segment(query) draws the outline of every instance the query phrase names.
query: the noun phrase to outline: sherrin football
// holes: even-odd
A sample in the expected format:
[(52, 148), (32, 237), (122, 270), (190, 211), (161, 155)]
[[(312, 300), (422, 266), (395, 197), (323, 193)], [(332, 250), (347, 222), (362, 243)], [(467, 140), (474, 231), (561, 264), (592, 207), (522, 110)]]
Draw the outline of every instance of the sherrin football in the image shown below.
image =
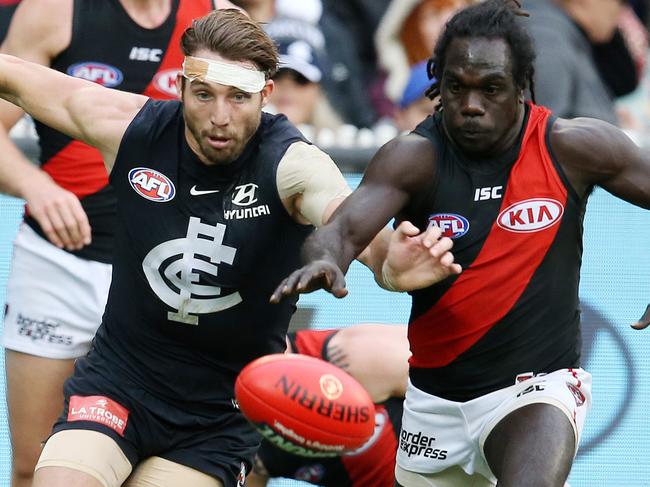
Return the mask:
[(375, 414), (374, 405), (367, 391), (351, 376), (334, 365), (316, 358), (299, 354), (275, 354), (262, 357), (248, 364), (240, 373), (235, 384), (235, 395), (241, 410), (248, 419), (268, 441), (285, 450), (297, 455), (314, 457), (335, 456), (360, 448), (371, 436), (375, 425)]

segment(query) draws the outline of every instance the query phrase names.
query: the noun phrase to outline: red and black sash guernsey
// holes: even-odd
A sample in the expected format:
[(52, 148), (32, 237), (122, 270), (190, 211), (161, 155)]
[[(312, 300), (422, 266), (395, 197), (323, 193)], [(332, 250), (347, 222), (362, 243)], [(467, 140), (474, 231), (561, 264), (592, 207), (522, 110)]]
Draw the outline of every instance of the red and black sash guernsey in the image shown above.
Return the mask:
[(409, 328), (409, 339), (412, 352), (410, 376), (415, 386), (427, 392), (453, 400), (467, 400), (512, 384), (517, 374), (525, 372), (545, 372), (578, 365), (580, 344), (579, 331), (578, 283), (582, 250), (581, 237), (585, 201), (580, 201), (549, 150), (548, 133), (553, 121), (549, 110), (531, 104), (527, 106), (526, 121), (517, 145), (509, 152), (491, 160), (466, 160), (444, 135), (439, 114), (428, 119), (415, 130), (433, 142), (439, 154), (437, 179), (402, 217), (416, 222), (422, 228), (435, 223), (454, 241), (454, 254), (463, 267), (463, 273), (424, 290), (412, 293), (413, 303)]
[[(205, 15), (213, 8), (213, 0), (172, 0), (172, 10), (167, 20), (157, 28), (147, 29), (140, 26), (131, 19), (118, 0), (74, 0), (71, 44), (52, 61), (53, 68), (70, 75), (90, 80), (111, 88), (142, 94), (158, 99), (172, 99), (176, 97), (174, 81), (183, 59), (179, 44), (182, 33), (195, 18)], [(115, 200), (99, 150), (72, 139), (38, 122), (36, 126), (40, 142), (42, 168), (61, 186), (78, 196), (89, 218), (93, 234), (92, 244), (74, 253), (81, 257), (107, 263), (111, 261), (115, 210)], [(29, 225), (42, 235), (37, 222), (28, 215), (25, 219)]]
[[(401, 428), (402, 406), (403, 398), (391, 398), (383, 403), (376, 405), (376, 422), (375, 433), (367, 443), (356, 453), (333, 458), (312, 458), (296, 456), (278, 448), (263, 440), (258, 455), (271, 477), (282, 477), (300, 480), (324, 487), (392, 487), (394, 483), (394, 473), (398, 434)], [(327, 345), (338, 330), (301, 330), (288, 335), (293, 351), (327, 360)]]

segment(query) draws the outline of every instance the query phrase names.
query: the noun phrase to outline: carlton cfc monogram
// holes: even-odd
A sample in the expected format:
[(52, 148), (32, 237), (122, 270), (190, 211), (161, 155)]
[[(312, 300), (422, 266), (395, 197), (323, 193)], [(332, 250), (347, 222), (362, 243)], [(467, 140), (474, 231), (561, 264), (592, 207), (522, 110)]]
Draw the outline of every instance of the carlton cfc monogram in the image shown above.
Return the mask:
[[(199, 320), (198, 314), (213, 313), (230, 308), (242, 302), (241, 295), (237, 292), (221, 297), (221, 287), (199, 284), (200, 276), (197, 270), (213, 276), (218, 276), (218, 264), (233, 264), (237, 249), (222, 244), (226, 228), (222, 223), (214, 226), (202, 223), (199, 218), (190, 217), (186, 238), (172, 240), (159, 244), (147, 254), (142, 263), (143, 270), (151, 288), (164, 303), (177, 311), (168, 313), (169, 320), (198, 326)], [(209, 261), (199, 259), (195, 256), (209, 257)], [(199, 298), (192, 298), (193, 294)], [(168, 259), (174, 259), (171, 263)]]

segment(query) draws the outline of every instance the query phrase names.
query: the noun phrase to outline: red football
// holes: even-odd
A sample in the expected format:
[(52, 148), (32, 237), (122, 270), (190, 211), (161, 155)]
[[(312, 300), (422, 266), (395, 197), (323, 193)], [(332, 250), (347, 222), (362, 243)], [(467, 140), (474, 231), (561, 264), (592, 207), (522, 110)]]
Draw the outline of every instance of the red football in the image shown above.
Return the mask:
[(375, 424), (375, 414), (374, 405), (367, 391), (351, 376), (334, 365), (313, 357), (297, 354), (274, 354), (262, 357), (250, 363), (240, 372), (235, 385), (235, 395), (242, 412), (256, 427), (268, 441), (283, 449), (302, 456), (335, 456), (359, 448), (371, 437)]

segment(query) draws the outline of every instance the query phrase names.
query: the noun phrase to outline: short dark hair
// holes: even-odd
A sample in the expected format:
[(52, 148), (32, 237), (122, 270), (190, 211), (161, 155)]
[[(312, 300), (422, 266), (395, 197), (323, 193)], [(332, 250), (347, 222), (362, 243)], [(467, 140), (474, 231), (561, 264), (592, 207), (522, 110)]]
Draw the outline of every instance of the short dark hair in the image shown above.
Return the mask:
[(449, 20), (443, 32), (434, 49), (433, 57), (430, 61), (427, 69), (430, 77), (437, 80), (426, 93), (432, 100), (440, 94), (440, 83), (445, 66), (448, 47), (455, 38), (476, 38), (503, 39), (508, 45), (512, 54), (513, 75), (516, 85), (522, 89), (529, 88), (533, 102), (535, 101), (534, 88), (534, 69), (535, 51), (532, 39), (525, 27), (517, 18), (529, 15), (521, 9), (521, 4), (516, 0), (485, 0), (484, 2), (468, 7), (460, 11)]
[(273, 76), (277, 70), (279, 59), (276, 45), (259, 24), (237, 9), (219, 9), (193, 21), (191, 27), (187, 28), (183, 34), (180, 42), (182, 50), (185, 56), (191, 56), (201, 49), (206, 49), (217, 53), (225, 58), (234, 61), (249, 61), (255, 64), (264, 73), (267, 80)]

